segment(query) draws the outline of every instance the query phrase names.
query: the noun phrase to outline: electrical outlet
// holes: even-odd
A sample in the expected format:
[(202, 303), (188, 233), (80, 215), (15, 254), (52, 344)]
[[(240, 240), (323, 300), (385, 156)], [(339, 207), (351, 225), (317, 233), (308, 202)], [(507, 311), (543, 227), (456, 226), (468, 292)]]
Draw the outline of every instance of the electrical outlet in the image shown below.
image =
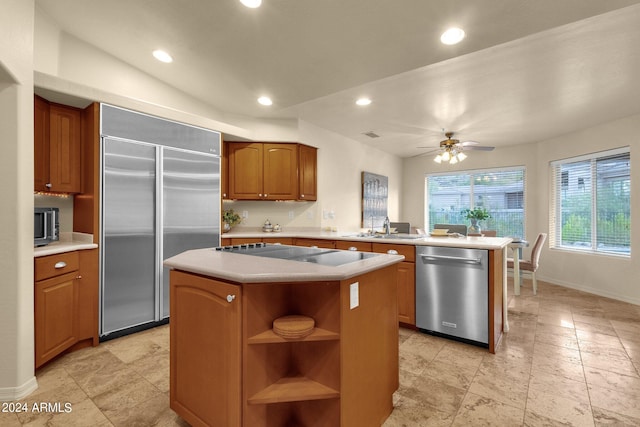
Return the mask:
[(291, 210), (288, 213), (288, 218), (290, 219), (294, 219), (294, 212), (295, 211)]
[(247, 219), (249, 216), (248, 212), (247, 210), (243, 210), (241, 215), (243, 219)]

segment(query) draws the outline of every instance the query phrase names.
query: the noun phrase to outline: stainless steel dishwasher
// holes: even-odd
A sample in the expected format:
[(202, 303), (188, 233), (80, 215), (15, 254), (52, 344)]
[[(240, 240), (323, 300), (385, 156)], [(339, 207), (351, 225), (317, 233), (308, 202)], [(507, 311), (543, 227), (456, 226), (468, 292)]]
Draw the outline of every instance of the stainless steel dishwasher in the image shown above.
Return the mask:
[(416, 246), (416, 326), (424, 332), (452, 337), (477, 344), (488, 345), (488, 258), (488, 250), (427, 246)]

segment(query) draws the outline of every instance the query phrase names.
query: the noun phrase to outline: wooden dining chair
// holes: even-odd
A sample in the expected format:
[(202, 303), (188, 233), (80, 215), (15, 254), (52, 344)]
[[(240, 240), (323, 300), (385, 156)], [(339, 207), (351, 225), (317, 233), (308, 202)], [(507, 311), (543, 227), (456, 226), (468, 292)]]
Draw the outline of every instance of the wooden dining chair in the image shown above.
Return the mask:
[[(531, 276), (533, 285), (533, 294), (537, 296), (537, 286), (536, 271), (539, 266), (539, 260), (542, 248), (546, 239), (547, 235), (546, 233), (540, 233), (537, 237), (531, 252), (531, 256), (529, 260), (519, 259), (519, 268), (521, 272), (526, 272), (532, 275)], [(513, 269), (514, 265), (514, 258), (507, 258), (507, 268)]]

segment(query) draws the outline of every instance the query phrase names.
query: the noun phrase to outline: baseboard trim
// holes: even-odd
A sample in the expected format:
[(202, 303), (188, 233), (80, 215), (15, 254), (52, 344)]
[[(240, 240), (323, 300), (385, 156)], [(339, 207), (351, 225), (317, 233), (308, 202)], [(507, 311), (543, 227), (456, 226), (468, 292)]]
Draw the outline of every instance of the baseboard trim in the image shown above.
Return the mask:
[(22, 385), (15, 387), (8, 387), (0, 388), (0, 401), (4, 402), (11, 401), (16, 401), (22, 399), (30, 394), (38, 388), (38, 384), (35, 376), (34, 376)]
[(537, 278), (538, 282), (542, 281), (548, 283), (584, 292), (620, 301), (636, 305), (640, 305), (640, 298), (636, 298), (627, 296), (623, 296), (610, 292), (608, 292), (598, 288), (594, 288), (573, 283), (564, 281), (561, 281), (542, 276), (539, 274), (537, 274)]

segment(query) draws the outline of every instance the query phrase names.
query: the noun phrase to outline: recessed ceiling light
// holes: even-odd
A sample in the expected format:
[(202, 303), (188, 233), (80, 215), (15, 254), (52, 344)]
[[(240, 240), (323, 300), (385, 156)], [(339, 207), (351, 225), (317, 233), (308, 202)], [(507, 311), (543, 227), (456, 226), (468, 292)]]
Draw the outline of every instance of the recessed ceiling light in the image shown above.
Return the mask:
[(442, 34), (440, 39), (443, 44), (451, 45), (459, 43), (465, 36), (465, 32), (459, 28), (450, 28)]
[(371, 104), (372, 101), (368, 98), (359, 98), (356, 102), (357, 105), (361, 106), (365, 106)]
[(263, 0), (240, 0), (241, 3), (245, 6), (249, 8), (257, 8), (261, 5), (262, 1)]
[(266, 96), (262, 96), (258, 98), (258, 103), (260, 103), (262, 105), (269, 106), (273, 104), (272, 100), (268, 97)]
[(162, 50), (157, 50), (153, 51), (153, 56), (158, 60), (162, 62), (169, 63), (173, 62), (173, 59), (170, 54)]

